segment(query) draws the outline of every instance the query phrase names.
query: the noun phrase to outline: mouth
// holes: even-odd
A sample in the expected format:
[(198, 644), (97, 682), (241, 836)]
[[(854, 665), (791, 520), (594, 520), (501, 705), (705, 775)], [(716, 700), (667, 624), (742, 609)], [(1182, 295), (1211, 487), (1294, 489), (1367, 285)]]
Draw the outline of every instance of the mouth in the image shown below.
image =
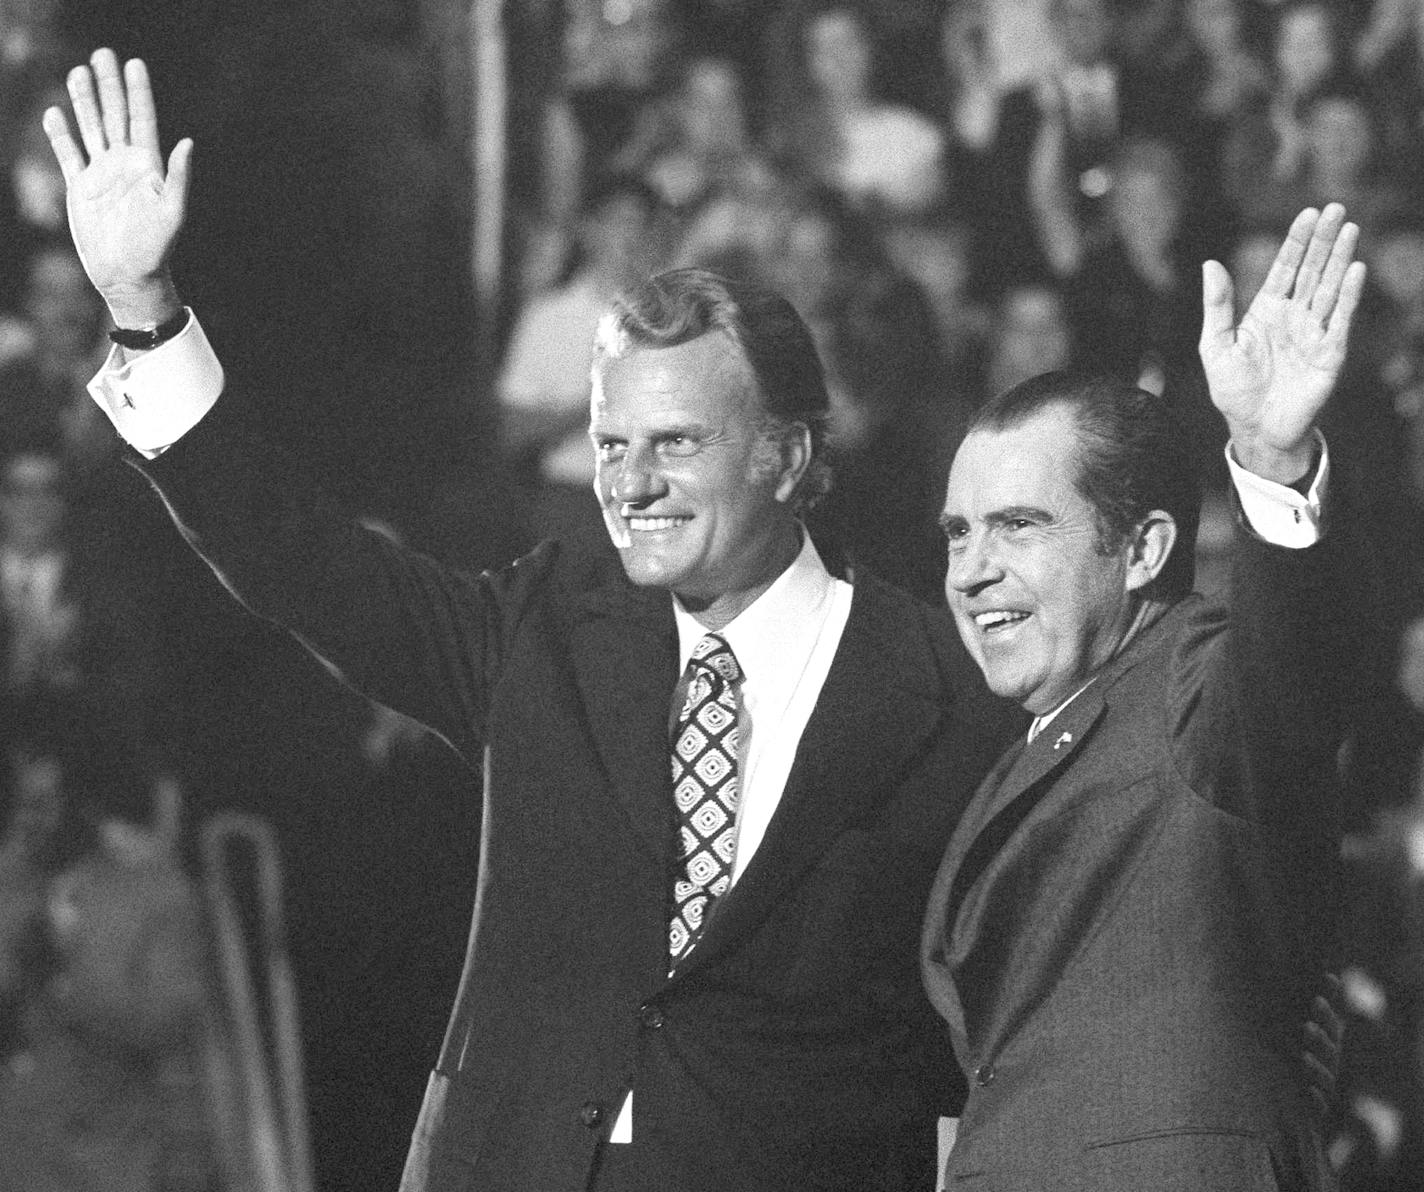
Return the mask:
[(1028, 619), (1031, 614), (1022, 610), (994, 609), (973, 614), (972, 618), (977, 628), (986, 636), (1005, 633)]
[(655, 533), (677, 529), (689, 523), (692, 519), (687, 516), (656, 516), (637, 515), (624, 512), (622, 518), (631, 533)]

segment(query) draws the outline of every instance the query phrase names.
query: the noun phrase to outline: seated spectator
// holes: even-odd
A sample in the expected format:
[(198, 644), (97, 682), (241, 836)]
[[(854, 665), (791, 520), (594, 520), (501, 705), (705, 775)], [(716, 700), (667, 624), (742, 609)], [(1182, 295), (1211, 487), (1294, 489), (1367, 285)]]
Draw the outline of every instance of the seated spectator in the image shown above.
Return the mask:
[(557, 289), (531, 297), (517, 317), (497, 383), (504, 451), (529, 484), (531, 530), (538, 538), (586, 531), (606, 538), (591, 488), (595, 460), (587, 434), (590, 373), (595, 329), (615, 294), (654, 271), (662, 262), (666, 232), (662, 207), (655, 193), (643, 181), (613, 176), (589, 196), (589, 207), (579, 224), (579, 259), (572, 277)]
[(885, 99), (881, 83), (880, 47), (870, 15), (873, 9), (843, 0), (819, 0), (807, 7), (792, 6), (788, 44), (772, 44), (768, 77), (775, 86), (768, 138), (774, 157), (793, 175), (831, 188), (852, 204), (875, 215), (925, 212), (937, 206), (943, 195), (943, 137), (927, 115)]

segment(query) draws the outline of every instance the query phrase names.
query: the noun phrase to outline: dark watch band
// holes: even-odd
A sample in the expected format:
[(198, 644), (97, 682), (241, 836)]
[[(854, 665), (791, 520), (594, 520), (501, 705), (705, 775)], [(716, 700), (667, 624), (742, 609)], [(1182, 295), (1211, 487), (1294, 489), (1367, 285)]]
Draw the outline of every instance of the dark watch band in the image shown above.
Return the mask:
[(119, 328), (109, 332), (109, 337), (112, 342), (127, 349), (136, 350), (145, 350), (154, 348), (175, 337), (186, 327), (189, 317), (189, 310), (184, 306), (174, 315), (154, 328), (130, 329)]

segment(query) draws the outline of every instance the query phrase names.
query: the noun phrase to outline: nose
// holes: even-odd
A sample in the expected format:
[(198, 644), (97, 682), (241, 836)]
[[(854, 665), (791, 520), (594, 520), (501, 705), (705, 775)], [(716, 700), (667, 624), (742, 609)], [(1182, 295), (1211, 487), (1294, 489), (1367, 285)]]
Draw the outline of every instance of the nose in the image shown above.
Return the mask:
[(986, 537), (971, 534), (965, 541), (951, 545), (949, 550), (946, 577), (946, 593), (956, 592), (965, 595), (972, 595), (1003, 578), (1003, 571)]
[(613, 503), (639, 506), (645, 506), (665, 494), (666, 486), (654, 463), (642, 452), (629, 451), (622, 458), (613, 471), (610, 488)]

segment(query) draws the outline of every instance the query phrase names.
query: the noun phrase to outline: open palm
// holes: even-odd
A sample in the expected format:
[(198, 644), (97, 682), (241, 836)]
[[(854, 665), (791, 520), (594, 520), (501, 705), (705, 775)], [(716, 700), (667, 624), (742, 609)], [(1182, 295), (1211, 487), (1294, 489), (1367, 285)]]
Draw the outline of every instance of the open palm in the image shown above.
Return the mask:
[(157, 124), (147, 71), (139, 60), (128, 61), (121, 75), (114, 52), (102, 48), (93, 55), (90, 65), (75, 68), (67, 78), (79, 139), (78, 143), (63, 110), (51, 107), (44, 116), (44, 126), (66, 181), (68, 212), (72, 237), (92, 283), (114, 307), (166, 278), (167, 261), (184, 219), (191, 142), (185, 139), (173, 150), (166, 172), (159, 148)]
[(1359, 228), (1344, 221), (1344, 208), (1332, 203), (1322, 212), (1304, 210), (1294, 221), (1265, 281), (1238, 326), (1234, 319), (1232, 282), (1220, 263), (1207, 261), (1203, 275), (1203, 329), (1199, 348), (1212, 400), (1227, 422), (1234, 443), (1281, 454), (1297, 453), (1306, 442), (1343, 368), (1350, 325), (1362, 291), (1366, 267), (1353, 259)]

